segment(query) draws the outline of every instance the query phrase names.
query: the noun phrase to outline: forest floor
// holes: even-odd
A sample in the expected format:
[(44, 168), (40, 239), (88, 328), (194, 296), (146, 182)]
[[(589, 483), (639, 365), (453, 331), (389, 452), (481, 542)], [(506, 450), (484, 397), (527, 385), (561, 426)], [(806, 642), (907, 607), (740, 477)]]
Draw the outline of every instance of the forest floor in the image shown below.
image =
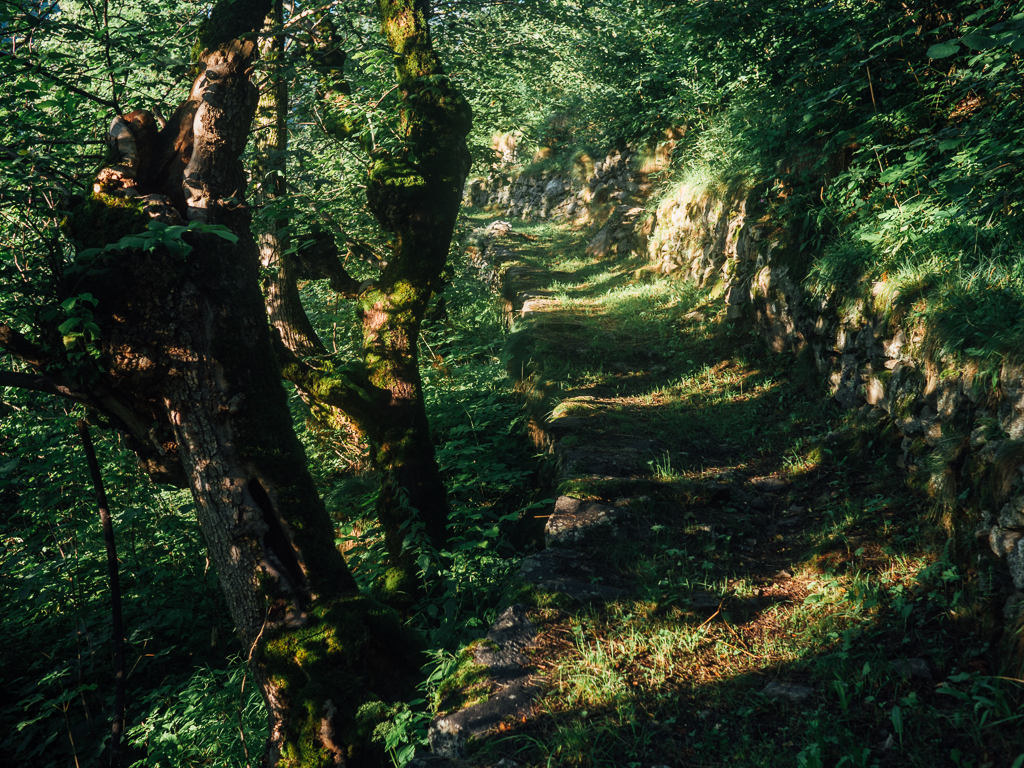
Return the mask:
[[(1001, 678), (994, 664), (983, 579), (967, 571), (926, 501), (908, 490), (899, 458), (900, 438), (857, 422), (831, 400), (817, 371), (788, 354), (771, 355), (746, 324), (725, 322), (722, 299), (652, 270), (642, 257), (623, 255), (601, 259), (586, 255), (584, 236), (565, 225), (518, 223), (497, 241), (518, 302), (507, 349), (521, 388), (543, 392), (544, 432), (553, 442), (559, 506), (547, 520), (549, 545), (575, 552), (577, 577), (590, 579), (596, 589), (589, 599), (550, 582), (522, 590), (519, 596), (539, 634), (528, 655), (542, 692), (530, 713), (470, 743), (469, 765), (493, 765), (505, 757), (520, 765), (639, 766), (1015, 766), (1024, 764), (1018, 682)], [(470, 211), (472, 225), (484, 228), (494, 218)], [(572, 520), (588, 510), (595, 526)]]

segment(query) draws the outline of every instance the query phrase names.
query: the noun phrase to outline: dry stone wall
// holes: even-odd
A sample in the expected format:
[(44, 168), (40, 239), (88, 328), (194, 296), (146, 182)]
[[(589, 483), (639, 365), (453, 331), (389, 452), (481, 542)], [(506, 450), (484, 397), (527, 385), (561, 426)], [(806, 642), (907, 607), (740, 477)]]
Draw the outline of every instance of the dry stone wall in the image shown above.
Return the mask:
[(772, 351), (810, 355), (836, 400), (845, 408), (857, 410), (859, 418), (879, 428), (892, 427), (903, 439), (899, 464), (946, 509), (954, 521), (974, 532), (982, 555), (1004, 561), (1012, 586), (1005, 604), (1008, 618), (1018, 618), (1024, 608), (1024, 367), (1003, 362), (986, 370), (936, 359), (926, 353), (923, 328), (912, 323), (893, 325), (873, 310), (870, 296), (878, 294), (883, 285), (850, 286), (849, 296), (814, 297), (804, 289), (796, 274), (807, 257), (765, 214), (760, 190), (735, 195), (715, 195), (683, 189), (660, 203), (649, 241), (649, 254), (664, 272), (677, 272), (705, 286), (714, 286), (723, 298), (729, 319), (749, 318)]

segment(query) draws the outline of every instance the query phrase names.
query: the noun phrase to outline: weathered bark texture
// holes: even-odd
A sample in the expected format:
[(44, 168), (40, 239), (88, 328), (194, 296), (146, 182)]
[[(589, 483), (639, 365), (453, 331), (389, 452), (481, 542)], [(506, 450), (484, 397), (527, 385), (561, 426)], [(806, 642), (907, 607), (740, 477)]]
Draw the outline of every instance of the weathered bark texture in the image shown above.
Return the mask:
[[(199, 522), (235, 624), (268, 708), (271, 729), (266, 766), (378, 765), (384, 761), (383, 747), (372, 740), (373, 729), (403, 697), (419, 666), (416, 644), (391, 611), (362, 595), (335, 544), (333, 527), (309, 474), (303, 449), (295, 437), (258, 283), (259, 250), (251, 234), (241, 156), (259, 99), (250, 77), (256, 49), (255, 36), (271, 6), (268, 1), (218, 4), (209, 21), (190, 96), (159, 134), (145, 112), (114, 119), (110, 142), (121, 161), (100, 173), (95, 193), (69, 219), (69, 231), (81, 247), (98, 247), (144, 228), (150, 218), (227, 226), (238, 238), (235, 244), (209, 233), (191, 237), (192, 251), (183, 257), (168, 250), (107, 252), (85, 266), (84, 278), (67, 288), (70, 294), (89, 292), (99, 300), (94, 315), (102, 331), (100, 370), (89, 373), (86, 401), (113, 402), (127, 414), (117, 424), (145, 423), (136, 435), (168, 466), (178, 462), (195, 498)], [(29, 342), (8, 334), (11, 344), (24, 342), (22, 360), (33, 356)], [(53, 373), (46, 359), (36, 367), (44, 377)]]

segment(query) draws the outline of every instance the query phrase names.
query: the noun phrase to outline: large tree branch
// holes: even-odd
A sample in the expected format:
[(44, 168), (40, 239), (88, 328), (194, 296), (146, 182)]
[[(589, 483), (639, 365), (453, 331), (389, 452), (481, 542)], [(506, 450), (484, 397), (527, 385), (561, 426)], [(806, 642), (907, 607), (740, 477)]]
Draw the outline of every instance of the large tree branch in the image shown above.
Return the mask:
[(86, 404), (93, 404), (93, 400), (89, 397), (78, 392), (63, 384), (59, 383), (48, 377), (34, 374), (0, 370), (0, 387), (10, 387), (35, 391), (62, 397)]
[(358, 296), (361, 282), (349, 275), (339, 257), (339, 251), (332, 235), (321, 229), (314, 229), (311, 233), (312, 241), (296, 252), (296, 260), (302, 271), (302, 276), (307, 279), (328, 279), (331, 289), (346, 298), (354, 298)]
[(28, 373), (0, 370), (0, 386), (36, 391), (65, 398), (94, 409), (105, 417), (128, 438), (139, 457), (140, 464), (155, 482), (185, 487), (187, 479), (176, 451), (167, 449), (157, 437), (153, 412), (145, 403), (134, 401), (100, 385), (83, 391), (47, 370), (54, 360), (51, 356), (7, 324), (0, 324), (0, 349), (26, 364), (38, 373)]
[(16, 357), (38, 371), (42, 371), (53, 358), (30, 341), (22, 334), (7, 324), (0, 324), (0, 348)]
[(283, 377), (294, 384), (306, 400), (339, 409), (364, 432), (373, 431), (382, 398), (368, 380), (364, 371), (352, 365), (336, 368), (329, 363), (320, 368), (316, 368), (295, 356), (275, 333), (273, 341), (280, 363)]

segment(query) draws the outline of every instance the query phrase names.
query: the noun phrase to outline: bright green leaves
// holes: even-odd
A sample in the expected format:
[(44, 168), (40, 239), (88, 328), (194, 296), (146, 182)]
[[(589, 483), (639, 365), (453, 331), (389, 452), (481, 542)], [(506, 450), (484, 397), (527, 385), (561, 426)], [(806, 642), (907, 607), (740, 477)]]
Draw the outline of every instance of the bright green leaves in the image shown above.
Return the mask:
[(1024, 14), (1017, 14), (1009, 18), (999, 18), (1005, 7), (999, 4), (982, 10), (965, 17), (961, 31), (963, 36), (932, 45), (927, 52), (927, 56), (932, 59), (943, 59), (958, 53), (965, 47), (971, 51), (978, 52), (1001, 48), (1016, 52), (1024, 49)]
[(69, 317), (59, 325), (58, 330), (62, 337), (65, 348), (72, 349), (80, 342), (84, 343), (86, 348), (93, 357), (97, 357), (99, 352), (96, 346), (100, 338), (100, 329), (94, 319), (92, 310), (99, 302), (90, 294), (86, 293), (78, 296), (72, 297), (61, 303), (60, 307)]
[(994, 48), (1001, 45), (1008, 46), (1013, 50), (1019, 50), (1024, 47), (1024, 36), (1017, 34), (1012, 34), (1009, 38), (1003, 37), (999, 39), (988, 35), (976, 34), (968, 34), (957, 40), (953, 40), (933, 45), (929, 48), (927, 54), (929, 58), (936, 59), (945, 58), (959, 52), (962, 45), (973, 51), (980, 51)]
[(99, 358), (100, 352), (98, 345), (101, 337), (101, 330), (94, 315), (94, 311), (99, 302), (91, 293), (84, 293), (70, 297), (57, 305), (42, 309), (39, 313), (39, 319), (51, 326), (56, 325), (63, 344), (67, 351), (69, 361), (74, 364), (83, 361), (85, 357)]

